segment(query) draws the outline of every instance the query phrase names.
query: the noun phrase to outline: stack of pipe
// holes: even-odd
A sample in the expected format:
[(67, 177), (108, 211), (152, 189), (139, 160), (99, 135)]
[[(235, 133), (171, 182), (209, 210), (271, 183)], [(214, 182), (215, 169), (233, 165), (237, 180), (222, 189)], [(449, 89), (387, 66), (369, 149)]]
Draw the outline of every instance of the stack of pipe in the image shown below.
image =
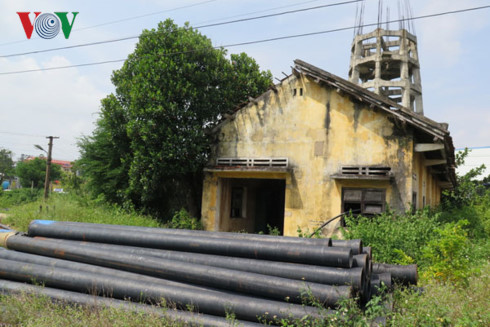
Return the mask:
[[(38, 220), (33, 220), (26, 235), (6, 230), (0, 231), (0, 245), (7, 249), (0, 249), (0, 292), (25, 292), (47, 295), (57, 300), (85, 304), (90, 301), (88, 293), (101, 296), (98, 303), (139, 311), (145, 305), (119, 301), (126, 298), (139, 303), (158, 303), (163, 299), (179, 310), (166, 310), (167, 318), (204, 326), (223, 326), (229, 324), (224, 317), (231, 311), (244, 327), (265, 320), (272, 323), (285, 319), (303, 319), (306, 315), (318, 320), (331, 314), (340, 300), (358, 295), (364, 304), (376, 293), (382, 281), (390, 288), (392, 281), (408, 284), (417, 282), (416, 266), (372, 265), (370, 248), (363, 247), (361, 240), (308, 239), (292, 237), (183, 230)], [(327, 309), (319, 311), (316, 307), (303, 304), (305, 296), (313, 297)], [(26, 285), (33, 280), (45, 284), (44, 288)], [(197, 313), (189, 312), (188, 307), (196, 308)]]

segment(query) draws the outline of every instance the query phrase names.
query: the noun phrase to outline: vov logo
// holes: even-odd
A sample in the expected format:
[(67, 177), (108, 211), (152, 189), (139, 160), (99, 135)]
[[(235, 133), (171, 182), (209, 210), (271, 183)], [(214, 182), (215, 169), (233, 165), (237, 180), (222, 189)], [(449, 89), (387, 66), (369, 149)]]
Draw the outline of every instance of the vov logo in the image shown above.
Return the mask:
[(69, 21), (67, 16), (69, 12), (60, 12), (48, 13), (34, 12), (35, 16), (32, 23), (29, 17), (30, 12), (17, 12), (20, 18), (23, 27), (28, 40), (31, 38), (34, 29), (41, 38), (47, 39), (51, 39), (57, 36), (60, 30), (60, 25), (66, 39), (68, 39), (70, 35), (75, 19), (79, 12), (72, 12), (73, 16), (71, 23)]

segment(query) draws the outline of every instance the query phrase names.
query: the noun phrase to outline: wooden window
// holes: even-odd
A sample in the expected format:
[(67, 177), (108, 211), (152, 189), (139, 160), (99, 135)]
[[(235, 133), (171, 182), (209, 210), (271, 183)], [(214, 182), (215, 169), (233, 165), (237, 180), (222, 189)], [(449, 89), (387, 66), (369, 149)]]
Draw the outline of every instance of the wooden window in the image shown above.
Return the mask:
[(386, 189), (365, 189), (343, 188), (342, 197), (342, 212), (352, 211), (353, 214), (359, 215), (359, 214), (367, 216), (378, 214), (382, 213), (385, 209), (385, 203)]

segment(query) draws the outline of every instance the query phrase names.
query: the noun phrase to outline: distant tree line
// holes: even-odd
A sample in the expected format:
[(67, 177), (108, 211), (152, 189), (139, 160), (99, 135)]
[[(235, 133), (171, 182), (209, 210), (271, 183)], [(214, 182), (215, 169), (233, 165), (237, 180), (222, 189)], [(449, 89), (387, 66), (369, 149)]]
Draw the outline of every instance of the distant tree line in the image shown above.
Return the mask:
[(3, 149), (0, 149), (0, 185), (3, 181), (3, 180), (7, 179), (13, 176), (14, 172), (14, 163), (12, 157), (12, 153), (10, 150), (1, 148)]
[[(15, 170), (15, 174), (19, 177), (22, 187), (43, 188), (45, 183), (46, 171), (46, 158), (34, 158), (32, 159), (26, 160), (18, 162)], [(51, 164), (50, 169), (50, 182), (61, 179), (62, 172), (61, 167), (55, 164)]]
[[(15, 177), (19, 177), (22, 187), (29, 187), (40, 188), (44, 187), (46, 172), (46, 159), (38, 158), (33, 158), (29, 160), (25, 160), (19, 161), (15, 166), (14, 164), (12, 151), (7, 149), (0, 149), (0, 184), (5, 180), (9, 180)], [(50, 171), (50, 181), (60, 180), (62, 174), (60, 166), (53, 164)]]

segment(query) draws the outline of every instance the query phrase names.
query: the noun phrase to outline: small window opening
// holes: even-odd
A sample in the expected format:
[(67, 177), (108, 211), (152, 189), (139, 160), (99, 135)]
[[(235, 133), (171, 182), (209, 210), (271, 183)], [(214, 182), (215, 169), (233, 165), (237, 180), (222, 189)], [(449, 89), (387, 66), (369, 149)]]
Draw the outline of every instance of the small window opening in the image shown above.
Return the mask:
[(385, 208), (385, 196), (386, 192), (385, 189), (356, 189), (346, 188), (343, 189), (342, 202), (342, 212), (347, 212), (351, 211), (355, 215), (372, 216), (384, 212)]
[(303, 96), (303, 88), (300, 88), (300, 96)]

